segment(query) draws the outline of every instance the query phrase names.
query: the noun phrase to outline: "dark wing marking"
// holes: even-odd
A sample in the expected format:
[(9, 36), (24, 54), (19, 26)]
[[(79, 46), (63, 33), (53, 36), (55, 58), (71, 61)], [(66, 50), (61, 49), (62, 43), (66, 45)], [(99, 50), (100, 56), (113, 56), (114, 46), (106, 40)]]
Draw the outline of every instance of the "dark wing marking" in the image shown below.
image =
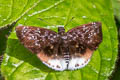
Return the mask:
[(19, 27), (16, 27), (16, 33), (21, 43), (27, 48), (34, 53), (38, 53), (42, 51), (40, 50), (44, 50), (46, 53), (46, 54), (50, 55), (49, 54), (53, 53), (53, 49), (55, 46), (57, 42), (58, 44), (58, 40), (57, 33), (48, 29), (47, 29), (36, 27), (21, 26), (17, 26)]

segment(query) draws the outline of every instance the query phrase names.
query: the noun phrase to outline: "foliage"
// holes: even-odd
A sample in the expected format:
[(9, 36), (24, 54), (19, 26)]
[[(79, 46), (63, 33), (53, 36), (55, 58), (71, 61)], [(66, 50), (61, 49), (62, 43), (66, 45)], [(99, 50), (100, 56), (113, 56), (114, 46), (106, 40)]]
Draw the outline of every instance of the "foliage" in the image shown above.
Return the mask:
[[(89, 64), (85, 67), (81, 69), (73, 71), (66, 71), (60, 72), (54, 71), (48, 68), (44, 65), (41, 62), (38, 58), (29, 51), (22, 45), (20, 43), (16, 36), (15, 30), (13, 29), (8, 39), (7, 43), (7, 47), (2, 64), (1, 69), (2, 67), (2, 73), (6, 80), (58, 80), (107, 80), (113, 71), (115, 67), (115, 62), (117, 58), (118, 49), (117, 46), (118, 45), (117, 34), (116, 26), (114, 20), (112, 5), (110, 0), (58, 0), (13, 0), (0, 0), (0, 4), (2, 9), (0, 11), (1, 14), (0, 23), (1, 28), (4, 28), (6, 25), (11, 24), (14, 22), (17, 22), (14, 28), (19, 25), (35, 26), (40, 27), (49, 28), (55, 31), (57, 31), (57, 26), (63, 25), (67, 24), (69, 20), (73, 17), (75, 18), (65, 27), (66, 31), (76, 26), (77, 26), (91, 22), (93, 22), (98, 21), (102, 23), (103, 38), (103, 42), (100, 44), (99, 48), (95, 51), (91, 60)], [(50, 24), (47, 23), (37, 18), (40, 18), (50, 23)]]

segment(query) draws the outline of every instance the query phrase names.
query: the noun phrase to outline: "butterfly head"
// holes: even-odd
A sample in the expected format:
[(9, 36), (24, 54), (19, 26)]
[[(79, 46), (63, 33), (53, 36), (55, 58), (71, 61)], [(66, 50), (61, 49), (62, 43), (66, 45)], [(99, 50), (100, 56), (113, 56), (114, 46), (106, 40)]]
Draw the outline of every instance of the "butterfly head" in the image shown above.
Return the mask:
[(58, 34), (60, 35), (64, 35), (65, 31), (64, 27), (58, 27)]

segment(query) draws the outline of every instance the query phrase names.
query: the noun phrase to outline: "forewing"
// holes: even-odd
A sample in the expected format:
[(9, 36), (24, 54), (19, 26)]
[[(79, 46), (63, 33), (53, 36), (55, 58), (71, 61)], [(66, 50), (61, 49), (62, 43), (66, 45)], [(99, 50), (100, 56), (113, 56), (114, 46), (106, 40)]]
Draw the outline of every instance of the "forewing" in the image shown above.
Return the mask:
[(48, 29), (36, 27), (24, 26), (19, 26), (17, 27), (16, 28), (16, 32), (17, 36), (22, 44), (33, 53), (37, 53), (36, 54), (41, 61), (49, 67), (56, 70), (64, 70), (65, 68), (66, 67), (61, 65), (65, 62), (63, 60), (62, 62), (61, 55), (57, 55), (58, 53), (59, 42), (59, 38), (56, 32), (53, 31)]
[(92, 22), (94, 23), (85, 24), (81, 26), (76, 27), (68, 31), (67, 33), (69, 45), (69, 47), (71, 59), (69, 63), (68, 69), (72, 70), (81, 68), (85, 66), (89, 62), (93, 52), (97, 49), (102, 40), (102, 34), (101, 23), (99, 22)]

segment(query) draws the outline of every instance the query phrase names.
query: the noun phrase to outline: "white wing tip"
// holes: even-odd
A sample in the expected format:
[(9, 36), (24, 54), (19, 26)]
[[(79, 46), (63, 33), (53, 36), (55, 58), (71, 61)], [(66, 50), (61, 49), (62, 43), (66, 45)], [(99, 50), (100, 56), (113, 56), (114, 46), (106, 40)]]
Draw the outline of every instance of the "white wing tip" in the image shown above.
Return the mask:
[(67, 62), (66, 64), (64, 59), (52, 59), (47, 61), (49, 62), (47, 63), (43, 62), (44, 64), (53, 69), (57, 71), (62, 71), (66, 69), (67, 69)]
[(68, 70), (74, 70), (82, 68), (88, 64), (90, 60), (91, 59), (86, 60), (85, 58), (72, 58), (69, 63)]

